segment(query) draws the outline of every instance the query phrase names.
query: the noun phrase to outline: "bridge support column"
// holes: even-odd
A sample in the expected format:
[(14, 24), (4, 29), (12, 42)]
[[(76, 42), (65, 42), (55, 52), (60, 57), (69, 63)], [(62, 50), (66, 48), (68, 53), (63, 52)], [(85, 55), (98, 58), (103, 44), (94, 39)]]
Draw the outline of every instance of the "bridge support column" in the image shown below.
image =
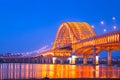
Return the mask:
[(87, 56), (84, 56), (83, 60), (83, 64), (86, 65), (87, 63)]
[(108, 65), (111, 65), (112, 55), (111, 54), (111, 50), (109, 48), (108, 53)]
[(40, 63), (40, 56), (38, 59), (38, 63)]
[(50, 58), (48, 58), (48, 64), (50, 64)]
[(42, 64), (44, 64), (44, 58), (42, 58)]
[(24, 58), (22, 58), (22, 63), (24, 63)]
[(71, 64), (71, 57), (69, 57), (68, 60), (69, 60), (69, 64)]
[(40, 62), (42, 65), (42, 58), (40, 58)]
[(52, 64), (52, 58), (49, 59), (50, 64)]
[(46, 62), (48, 65), (49, 61), (49, 58), (46, 58)]
[(52, 59), (52, 63), (55, 64), (56, 62), (56, 58), (54, 56)]
[(98, 56), (96, 54), (96, 47), (93, 47), (93, 65), (98, 65)]
[(96, 63), (98, 66), (99, 62), (99, 57), (100, 56), (96, 55)]
[(63, 64), (64, 62), (61, 58), (60, 60), (60, 64)]
[(71, 64), (75, 64), (76, 60), (76, 56), (74, 55), (72, 55), (71, 62)]
[(47, 58), (45, 58), (44, 61), (45, 65), (47, 62)]
[(49, 58), (47, 58), (47, 64), (49, 64)]

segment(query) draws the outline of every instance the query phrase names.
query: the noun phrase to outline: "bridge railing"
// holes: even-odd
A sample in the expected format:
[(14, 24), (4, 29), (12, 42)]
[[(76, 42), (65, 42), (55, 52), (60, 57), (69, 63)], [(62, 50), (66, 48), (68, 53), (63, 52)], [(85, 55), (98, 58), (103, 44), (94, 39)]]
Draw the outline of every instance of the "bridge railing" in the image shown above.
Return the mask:
[(120, 43), (120, 30), (119, 30), (117, 31), (116, 31), (108, 33), (102, 35), (98, 35), (87, 39), (81, 40), (80, 42), (74, 43), (72, 44), (72, 48), (76, 49), (86, 47), (95, 46), (102, 45), (115, 43), (113, 44), (118, 43)]

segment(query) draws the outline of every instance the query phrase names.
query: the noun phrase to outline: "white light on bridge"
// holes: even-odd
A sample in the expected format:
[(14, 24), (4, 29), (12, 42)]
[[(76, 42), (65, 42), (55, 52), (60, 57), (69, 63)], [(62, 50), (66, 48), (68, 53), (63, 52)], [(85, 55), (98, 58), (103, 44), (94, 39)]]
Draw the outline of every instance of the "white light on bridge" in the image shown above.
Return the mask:
[(105, 30), (104, 28), (104, 32), (107, 32), (106, 28)]
[(96, 56), (96, 64), (98, 64), (99, 60), (99, 56)]
[(103, 25), (104, 23), (104, 21), (99, 22)]
[(94, 25), (91, 25), (92, 28), (94, 28)]
[(70, 56), (68, 59), (69, 60), (71, 60)]
[(56, 58), (54, 56), (53, 58), (53, 64), (55, 64), (55, 62)]
[(113, 16), (112, 20), (116, 20), (115, 16), (114, 18)]
[(114, 26), (112, 27), (115, 29), (118, 27)]
[(72, 55), (72, 59), (75, 59), (77, 57), (74, 55)]
[(68, 58), (70, 65), (71, 63), (71, 58), (70, 57)]

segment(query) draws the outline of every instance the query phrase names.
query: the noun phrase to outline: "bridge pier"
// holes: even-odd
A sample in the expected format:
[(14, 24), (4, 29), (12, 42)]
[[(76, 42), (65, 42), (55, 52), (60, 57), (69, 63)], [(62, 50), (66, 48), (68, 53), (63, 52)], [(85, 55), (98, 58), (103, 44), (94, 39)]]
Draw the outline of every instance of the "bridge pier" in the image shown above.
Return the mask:
[(44, 64), (44, 58), (42, 58), (42, 64)]
[(55, 64), (56, 62), (56, 58), (54, 56), (52, 59), (52, 63)]
[(50, 58), (48, 56), (47, 61), (47, 63), (50, 64)]
[(43, 64), (46, 64), (46, 58), (44, 58), (44, 59), (43, 62), (44, 60)]
[(48, 58), (48, 64), (50, 64), (50, 58)]
[(83, 59), (83, 64), (86, 65), (87, 63), (87, 56), (85, 55)]
[(96, 47), (93, 47), (93, 65), (98, 65), (98, 61), (99, 63), (98, 59), (98, 55), (96, 55)]
[(71, 64), (71, 57), (68, 58), (69, 64)]
[(42, 64), (42, 58), (40, 58), (40, 64)]
[(37, 57), (37, 63), (39, 63), (39, 57)]
[(76, 56), (74, 55), (72, 55), (71, 62), (71, 64), (75, 64), (76, 62)]
[(60, 64), (63, 64), (64, 62), (61, 58), (60, 60)]
[(52, 63), (52, 59), (51, 57), (49, 62), (50, 62), (51, 65)]
[(22, 63), (24, 63), (24, 58), (22, 58)]
[(48, 64), (48, 58), (45, 58), (45, 63)]
[(108, 65), (111, 65), (112, 57), (112, 53), (110, 52), (112, 52), (109, 48), (108, 53)]

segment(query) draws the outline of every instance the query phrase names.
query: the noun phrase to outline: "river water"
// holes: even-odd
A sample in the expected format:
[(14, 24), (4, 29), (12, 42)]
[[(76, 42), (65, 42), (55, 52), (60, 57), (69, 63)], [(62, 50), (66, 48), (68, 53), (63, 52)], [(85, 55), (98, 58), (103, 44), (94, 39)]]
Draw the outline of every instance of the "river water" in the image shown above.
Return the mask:
[(102, 65), (98, 66), (86, 65), (77, 65), (61, 64), (32, 64), (16, 63), (4, 63), (0, 64), (0, 79), (22, 79), (39, 78), (43, 78), (47, 75), (50, 78), (120, 78), (120, 65), (119, 67), (117, 66), (108, 66)]

